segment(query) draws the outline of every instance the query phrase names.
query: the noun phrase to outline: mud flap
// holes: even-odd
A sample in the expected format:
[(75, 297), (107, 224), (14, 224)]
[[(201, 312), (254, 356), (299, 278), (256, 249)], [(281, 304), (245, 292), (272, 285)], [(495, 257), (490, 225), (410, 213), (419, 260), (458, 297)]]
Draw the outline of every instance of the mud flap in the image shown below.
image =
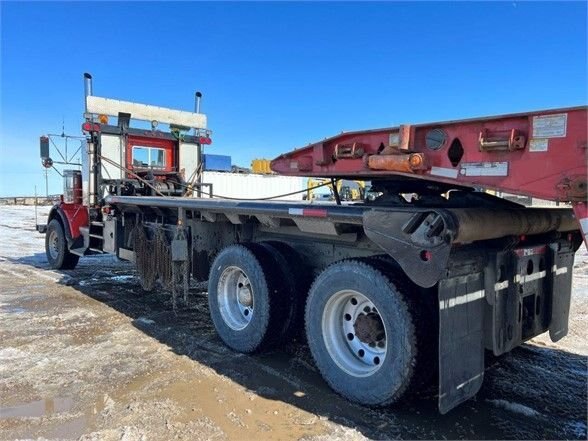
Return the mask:
[(552, 292), (551, 319), (549, 330), (550, 337), (553, 342), (556, 342), (568, 334), (568, 322), (571, 298), (572, 271), (574, 260), (574, 251), (570, 251), (565, 253), (554, 253), (552, 272), (552, 281), (553, 279)]
[(443, 414), (475, 395), (479, 390), (483, 381), (484, 371), (483, 317), (485, 300), (483, 276), (480, 272), (446, 279), (439, 281), (439, 397), (438, 404), (439, 410)]

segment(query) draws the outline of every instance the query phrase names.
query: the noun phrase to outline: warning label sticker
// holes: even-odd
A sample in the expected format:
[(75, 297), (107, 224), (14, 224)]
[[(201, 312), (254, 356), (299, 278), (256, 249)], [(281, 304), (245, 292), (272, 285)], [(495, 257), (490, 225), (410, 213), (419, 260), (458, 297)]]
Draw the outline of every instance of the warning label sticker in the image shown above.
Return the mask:
[(537, 116), (533, 117), (533, 138), (541, 138), (564, 137), (566, 136), (567, 124), (567, 114), (556, 114), (554, 115)]
[(543, 152), (548, 151), (548, 139), (531, 139), (530, 142), (529, 151), (532, 152)]

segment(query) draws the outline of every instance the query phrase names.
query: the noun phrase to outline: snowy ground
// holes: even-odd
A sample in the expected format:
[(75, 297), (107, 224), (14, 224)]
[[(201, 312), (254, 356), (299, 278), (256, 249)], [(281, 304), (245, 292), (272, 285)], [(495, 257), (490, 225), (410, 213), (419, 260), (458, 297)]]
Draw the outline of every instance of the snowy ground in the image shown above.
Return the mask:
[[(315, 370), (304, 345), (294, 343), (273, 353), (256, 356), (237, 355), (224, 347), (213, 331), (203, 293), (192, 290), (188, 305), (182, 306), (176, 316), (171, 310), (170, 299), (164, 294), (145, 294), (139, 289), (132, 267), (111, 257), (84, 257), (75, 271), (57, 272), (47, 270), (44, 252), (44, 236), (35, 232), (34, 207), (0, 207), (0, 439), (30, 438), (103, 440), (180, 439), (303, 439), (307, 440), (408, 438), (413, 439), (539, 439), (587, 439), (587, 374), (588, 256), (583, 246), (576, 258), (570, 334), (555, 345), (544, 335), (505, 356), (488, 362), (484, 384), (478, 396), (443, 417), (437, 413), (434, 396), (386, 409), (366, 409), (343, 400), (330, 391)], [(44, 220), (49, 208), (39, 208), (39, 219)]]

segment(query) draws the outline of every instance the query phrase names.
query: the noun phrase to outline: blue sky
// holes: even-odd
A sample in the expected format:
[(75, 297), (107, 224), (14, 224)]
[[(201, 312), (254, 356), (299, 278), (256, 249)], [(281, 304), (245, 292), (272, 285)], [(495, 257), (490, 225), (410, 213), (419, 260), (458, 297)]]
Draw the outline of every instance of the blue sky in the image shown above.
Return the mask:
[[(203, 109), (208, 115), (214, 143), (206, 152), (231, 155), (235, 164), (248, 166), (252, 158), (269, 157), (346, 130), (587, 104), (587, 10), (585, 2), (415, 3), (47, 3), (1, 2), (0, 195), (21, 195), (44, 192), (44, 173), (38, 157), (38, 137), (45, 133), (60, 133), (63, 118), (67, 134), (80, 135), (83, 107), (83, 71), (94, 74), (94, 91), (97, 95), (192, 110), (194, 90), (203, 91)], [(51, 171), (50, 193), (61, 192), (61, 178)]]

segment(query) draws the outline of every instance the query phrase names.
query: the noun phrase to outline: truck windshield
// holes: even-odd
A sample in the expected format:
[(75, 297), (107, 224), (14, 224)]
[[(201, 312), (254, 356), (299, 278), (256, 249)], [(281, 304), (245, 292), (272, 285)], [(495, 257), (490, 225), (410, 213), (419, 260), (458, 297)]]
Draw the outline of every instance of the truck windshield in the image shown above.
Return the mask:
[(165, 168), (165, 150), (163, 149), (150, 147), (138, 146), (133, 146), (133, 167), (156, 168)]

